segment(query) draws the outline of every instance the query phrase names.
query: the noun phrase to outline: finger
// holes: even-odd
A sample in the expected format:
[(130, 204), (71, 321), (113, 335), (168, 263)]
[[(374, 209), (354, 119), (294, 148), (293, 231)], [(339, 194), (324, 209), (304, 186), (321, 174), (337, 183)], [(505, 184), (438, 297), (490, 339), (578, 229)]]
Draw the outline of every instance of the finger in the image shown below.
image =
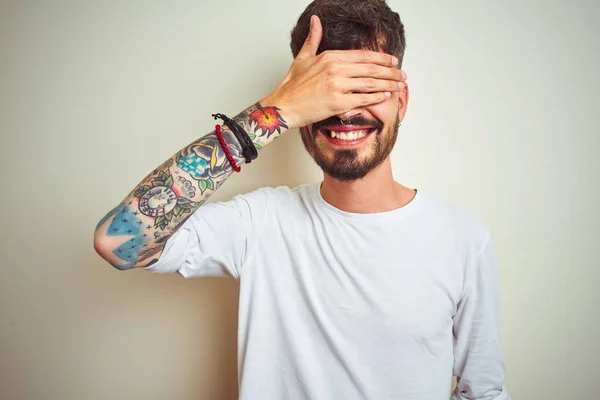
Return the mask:
[(366, 77), (391, 80), (402, 82), (406, 81), (407, 77), (405, 72), (396, 68), (386, 67), (374, 64), (364, 64), (348, 63), (339, 67), (342, 74), (348, 77), (356, 78), (357, 77)]
[(381, 103), (390, 99), (391, 95), (391, 92), (378, 92), (376, 93), (360, 93), (350, 94), (346, 95), (344, 100), (345, 109), (352, 110), (359, 108), (377, 104)]
[(318, 16), (314, 15), (311, 18), (309, 33), (305, 42), (302, 48), (295, 59), (304, 59), (308, 57), (315, 56), (318, 50), (322, 37), (322, 27), (321, 22)]
[(399, 62), (397, 57), (384, 53), (367, 50), (339, 50), (335, 51), (329, 51), (331, 55), (342, 61), (353, 63), (371, 63), (391, 67), (397, 67)]
[(397, 92), (402, 90), (406, 87), (404, 83), (393, 80), (370, 78), (345, 78), (340, 80), (338, 84), (339, 89), (346, 93), (353, 92), (365, 93), (382, 92)]

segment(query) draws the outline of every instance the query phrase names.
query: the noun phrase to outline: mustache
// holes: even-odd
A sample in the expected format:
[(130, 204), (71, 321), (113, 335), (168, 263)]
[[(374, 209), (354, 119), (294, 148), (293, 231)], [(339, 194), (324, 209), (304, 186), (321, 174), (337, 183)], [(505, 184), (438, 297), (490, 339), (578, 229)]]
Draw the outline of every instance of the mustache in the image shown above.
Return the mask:
[(372, 126), (380, 132), (383, 128), (383, 123), (377, 119), (369, 120), (360, 114), (355, 116), (351, 117), (347, 120), (342, 120), (336, 116), (328, 118), (319, 122), (314, 123), (312, 127), (312, 131), (315, 132), (322, 128), (327, 126), (344, 124), (349, 125), (355, 125)]

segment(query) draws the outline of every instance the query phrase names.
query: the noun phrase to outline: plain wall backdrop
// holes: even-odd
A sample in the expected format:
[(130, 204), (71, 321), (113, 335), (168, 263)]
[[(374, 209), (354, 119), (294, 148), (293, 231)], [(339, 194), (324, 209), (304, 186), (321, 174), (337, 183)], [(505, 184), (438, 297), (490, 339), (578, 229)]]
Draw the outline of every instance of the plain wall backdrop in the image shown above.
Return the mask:
[[(282, 79), (290, 66), (289, 31), (309, 1), (139, 1), (7, 1), (0, 1), (0, 107), (1, 156), (0, 400), (200, 399), (230, 400), (237, 397), (236, 358), (237, 281), (230, 279), (183, 280), (175, 276), (155, 276), (143, 271), (117, 272), (93, 252), (92, 237), (96, 222), (122, 199), (153, 168), (182, 147), (213, 129), (212, 112), (233, 115), (267, 95)], [(507, 364), (506, 384), (515, 399), (597, 399), (600, 392), (599, 296), (600, 270), (598, 237), (600, 196), (599, 129), (599, 1), (392, 1), (406, 25), (408, 45), (405, 59), (412, 99), (393, 154), (395, 179), (476, 214), (492, 226), (500, 265), (502, 342)], [(259, 159), (230, 180), (211, 200), (224, 200), (263, 186), (294, 185), (319, 181), (321, 173), (303, 149), (298, 133), (292, 130), (262, 152)]]

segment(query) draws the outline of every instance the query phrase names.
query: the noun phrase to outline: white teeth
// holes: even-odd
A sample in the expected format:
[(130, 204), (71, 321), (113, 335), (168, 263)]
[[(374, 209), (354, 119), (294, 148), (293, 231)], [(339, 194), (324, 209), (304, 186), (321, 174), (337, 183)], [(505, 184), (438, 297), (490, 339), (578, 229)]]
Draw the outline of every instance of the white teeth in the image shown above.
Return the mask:
[(353, 141), (365, 137), (368, 133), (368, 131), (364, 130), (359, 130), (361, 131), (344, 132), (340, 132), (330, 131), (330, 134), (331, 138), (335, 138), (341, 140)]

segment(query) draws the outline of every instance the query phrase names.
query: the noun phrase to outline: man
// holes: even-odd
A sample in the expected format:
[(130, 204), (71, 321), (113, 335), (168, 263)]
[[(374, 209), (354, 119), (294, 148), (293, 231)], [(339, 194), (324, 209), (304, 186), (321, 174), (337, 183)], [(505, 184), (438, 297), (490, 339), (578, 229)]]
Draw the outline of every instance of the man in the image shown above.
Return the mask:
[[(291, 46), (295, 59), (285, 79), (274, 92), (202, 138), (182, 150), (151, 173), (124, 200), (99, 223), (94, 237), (97, 252), (119, 270), (142, 267), (157, 273), (177, 272), (186, 277), (230, 275), (240, 280), (239, 335), (239, 367), (240, 399), (447, 399), (453, 373), (459, 380), (453, 399), (501, 400), (510, 398), (503, 386), (504, 364), (499, 345), (498, 280), (489, 230), (475, 219), (393, 181), (390, 156), (409, 101), (405, 75), (400, 69), (405, 46), (404, 29), (399, 17), (381, 0), (316, 0), (307, 7), (293, 31)], [(288, 129), (300, 128), (304, 146), (324, 172), (324, 181), (319, 185), (259, 190), (224, 203), (203, 205), (206, 199), (237, 169), (255, 156), (254, 150), (264, 147)]]

